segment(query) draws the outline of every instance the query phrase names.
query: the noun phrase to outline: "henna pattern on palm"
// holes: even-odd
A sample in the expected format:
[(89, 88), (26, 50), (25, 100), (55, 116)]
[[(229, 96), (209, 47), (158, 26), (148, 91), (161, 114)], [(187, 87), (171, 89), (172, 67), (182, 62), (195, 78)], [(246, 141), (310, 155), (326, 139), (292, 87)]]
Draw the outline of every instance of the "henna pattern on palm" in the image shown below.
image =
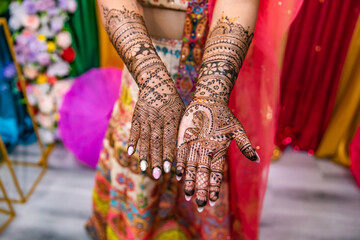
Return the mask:
[(120, 10), (103, 7), (103, 12), (105, 20), (105, 28), (111, 41), (130, 72), (139, 86), (139, 98), (134, 110), (128, 145), (128, 151), (129, 155), (133, 154), (139, 141), (139, 147), (140, 167), (142, 171), (146, 170), (151, 159), (153, 177), (159, 179), (164, 165), (164, 171), (169, 173), (174, 156), (174, 151), (176, 147), (177, 130), (184, 110), (184, 105), (165, 66), (157, 54), (148, 33), (142, 16), (136, 12), (125, 9)]
[(180, 124), (178, 140), (178, 146), (176, 174), (179, 181), (185, 173), (185, 184), (184, 189), (187, 200), (196, 192), (196, 202), (198, 206), (198, 210), (201, 211), (209, 199), (212, 206), (215, 202), (219, 197), (227, 150), (232, 140), (235, 139), (237, 145), (243, 154), (249, 159), (253, 161), (258, 160), (258, 156), (247, 137), (241, 124), (227, 106), (230, 93), (235, 83), (239, 71), (253, 36), (240, 25), (232, 22), (226, 18), (221, 18), (210, 33), (206, 44), (202, 67), (201, 68), (194, 99), (187, 108)]

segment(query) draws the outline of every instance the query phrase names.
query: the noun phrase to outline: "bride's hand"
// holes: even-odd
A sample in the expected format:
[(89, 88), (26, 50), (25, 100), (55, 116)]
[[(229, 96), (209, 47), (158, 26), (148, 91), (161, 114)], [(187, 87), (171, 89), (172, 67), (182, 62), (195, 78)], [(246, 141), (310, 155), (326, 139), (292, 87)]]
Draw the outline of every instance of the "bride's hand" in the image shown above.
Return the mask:
[(177, 133), (182, 114), (185, 108), (183, 103), (167, 71), (163, 67), (151, 72), (143, 74), (139, 86), (139, 98), (135, 107), (132, 119), (132, 123), (128, 145), (128, 154), (132, 156), (138, 144), (139, 148), (140, 168), (144, 172), (151, 163), (151, 168), (152, 174), (155, 179), (159, 179), (163, 168), (165, 173), (170, 172), (176, 146)]
[(193, 100), (187, 108), (181, 121), (179, 130), (178, 141), (176, 173), (178, 181), (185, 173), (185, 181), (184, 192), (188, 201), (196, 190), (196, 202), (198, 206), (198, 210), (201, 212), (209, 199), (212, 206), (219, 197), (220, 189), (224, 168), (227, 150), (232, 140), (235, 139), (236, 143), (240, 150), (246, 157), (252, 161), (259, 161), (259, 158), (246, 135), (242, 125), (229, 109), (224, 102), (210, 99), (200, 99), (198, 98)]

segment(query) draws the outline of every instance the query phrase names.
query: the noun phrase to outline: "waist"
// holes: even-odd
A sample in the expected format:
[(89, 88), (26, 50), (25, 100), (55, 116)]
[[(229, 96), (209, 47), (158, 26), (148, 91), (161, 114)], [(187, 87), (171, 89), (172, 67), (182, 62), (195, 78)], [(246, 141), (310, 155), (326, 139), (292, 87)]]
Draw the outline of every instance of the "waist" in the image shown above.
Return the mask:
[(146, 25), (148, 29), (149, 33), (152, 37), (160, 38), (173, 39), (181, 40), (183, 36), (185, 20), (186, 13), (183, 11), (179, 11), (170, 9), (147, 7), (143, 7), (143, 12), (145, 20)]

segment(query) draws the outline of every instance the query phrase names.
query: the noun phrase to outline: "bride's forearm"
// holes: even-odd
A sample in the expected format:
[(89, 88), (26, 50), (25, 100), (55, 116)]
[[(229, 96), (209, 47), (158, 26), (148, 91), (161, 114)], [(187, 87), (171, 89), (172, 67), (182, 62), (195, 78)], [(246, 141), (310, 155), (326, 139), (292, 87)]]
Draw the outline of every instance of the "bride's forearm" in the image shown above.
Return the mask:
[(258, 0), (218, 0), (214, 9), (214, 13), (209, 35), (205, 47), (203, 58), (203, 62), (200, 70), (199, 77), (196, 88), (195, 97), (200, 98), (210, 98), (222, 101), (228, 103), (229, 97), (234, 85), (252, 39), (257, 15)]
[(169, 75), (165, 66), (156, 52), (154, 45), (153, 45), (140, 10), (136, 5), (136, 1), (128, 0), (115, 2), (111, 0), (98, 0), (103, 24), (110, 40), (121, 58), (139, 86), (140, 91), (143, 91), (144, 89), (153, 90), (159, 87), (159, 82), (161, 86), (166, 85), (166, 88), (170, 88), (172, 93), (174, 90), (173, 82)]

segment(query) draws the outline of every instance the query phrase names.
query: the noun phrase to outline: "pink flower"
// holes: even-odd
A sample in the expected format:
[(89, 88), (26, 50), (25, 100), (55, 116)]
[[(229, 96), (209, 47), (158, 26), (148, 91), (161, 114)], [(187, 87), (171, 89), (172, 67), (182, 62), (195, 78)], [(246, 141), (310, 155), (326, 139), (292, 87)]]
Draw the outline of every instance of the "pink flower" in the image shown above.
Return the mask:
[(36, 15), (30, 15), (28, 16), (23, 19), (23, 23), (24, 27), (29, 29), (32, 30), (37, 30), (39, 28), (40, 24), (40, 20), (38, 16)]
[(72, 43), (72, 39), (70, 33), (66, 31), (64, 31), (57, 34), (56, 41), (57, 45), (64, 49), (68, 48), (71, 44)]
[(75, 0), (71, 0), (70, 2), (69, 0), (68, 6), (68, 10), (70, 13), (74, 13), (77, 8), (77, 2)]
[(21, 34), (27, 37), (30, 36), (34, 35), (33, 31), (26, 29), (24, 29)]
[(37, 115), (37, 119), (40, 125), (45, 128), (51, 128), (54, 124), (55, 123), (54, 119), (52, 115), (42, 114), (44, 113), (38, 113)]
[(24, 73), (25, 77), (32, 80), (33, 79), (37, 77), (38, 73), (37, 69), (31, 66), (25, 66), (24, 69)]

